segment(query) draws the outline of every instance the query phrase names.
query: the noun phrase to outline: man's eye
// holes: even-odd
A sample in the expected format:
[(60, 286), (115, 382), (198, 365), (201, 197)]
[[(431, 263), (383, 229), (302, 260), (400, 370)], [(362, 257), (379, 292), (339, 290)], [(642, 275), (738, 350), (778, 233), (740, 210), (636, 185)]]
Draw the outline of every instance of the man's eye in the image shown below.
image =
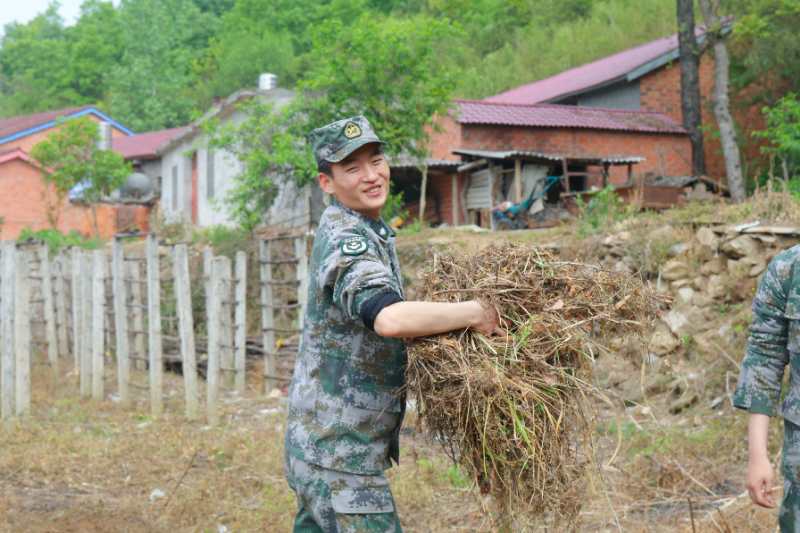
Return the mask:
[(347, 169), (346, 167), (346, 172), (351, 173), (353, 173), (357, 171), (359, 169), (356, 167), (348, 167)]
[(379, 164), (383, 161), (383, 157), (375, 157), (377, 158), (373, 159), (372, 164), (375, 165)]

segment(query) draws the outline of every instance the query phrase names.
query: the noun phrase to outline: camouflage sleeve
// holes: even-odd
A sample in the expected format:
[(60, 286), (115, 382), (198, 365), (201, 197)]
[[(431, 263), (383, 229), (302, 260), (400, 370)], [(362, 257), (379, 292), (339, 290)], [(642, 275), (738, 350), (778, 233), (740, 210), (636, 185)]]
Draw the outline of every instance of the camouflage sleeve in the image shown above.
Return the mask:
[[(329, 246), (321, 273), (320, 285), (328, 287), (332, 290), (334, 304), (339, 308), (352, 320), (361, 320), (362, 305), (375, 296), (395, 289), (390, 267), (383, 262), (374, 244), (364, 237), (344, 234), (329, 243)], [(348, 254), (348, 243), (359, 243), (364, 247), (363, 251), (353, 244)]]
[(752, 305), (753, 318), (745, 356), (742, 362), (738, 383), (733, 398), (734, 406), (756, 413), (774, 416), (779, 399), (784, 369), (789, 360), (787, 344), (787, 320), (784, 315), (786, 296), (785, 284), (791, 275), (791, 262), (778, 255), (770, 264), (760, 283)]

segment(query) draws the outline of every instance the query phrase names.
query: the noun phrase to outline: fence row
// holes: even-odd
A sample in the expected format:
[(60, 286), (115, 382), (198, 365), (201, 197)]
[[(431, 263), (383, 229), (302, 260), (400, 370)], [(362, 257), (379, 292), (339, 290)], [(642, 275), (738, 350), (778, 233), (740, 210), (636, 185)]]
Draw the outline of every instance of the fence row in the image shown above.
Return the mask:
[[(32, 364), (49, 364), (54, 381), (62, 378), (61, 365), (70, 364), (78, 375), (80, 396), (102, 400), (108, 392), (106, 380), (111, 373), (120, 403), (129, 405), (135, 389), (147, 390), (151, 413), (156, 417), (164, 411), (164, 367), (179, 368), (184, 380), (186, 417), (200, 419), (203, 398), (209, 424), (218, 422), (218, 400), (222, 387), (245, 392), (248, 356), (263, 356), (263, 391), (269, 393), (288, 377), (278, 369), (280, 360), (294, 356), (296, 345), (278, 345), (278, 335), (296, 336), (301, 330), (307, 290), (307, 240), (305, 236), (279, 237), (259, 241), (258, 255), (250, 258), (245, 251), (236, 252), (233, 261), (225, 256), (214, 256), (209, 248), (203, 249), (200, 273), (185, 243), (162, 248), (152, 233), (145, 240), (144, 253), (129, 252), (117, 238), (110, 251), (73, 248), (51, 258), (45, 246), (7, 242), (0, 245), (0, 418), (26, 415), (30, 408)], [(260, 335), (248, 338), (248, 315), (255, 312), (260, 314)], [(258, 265), (258, 288), (248, 287), (248, 262)], [(199, 385), (201, 374), (206, 377), (205, 391)], [(256, 306), (247, 292), (259, 295)]]

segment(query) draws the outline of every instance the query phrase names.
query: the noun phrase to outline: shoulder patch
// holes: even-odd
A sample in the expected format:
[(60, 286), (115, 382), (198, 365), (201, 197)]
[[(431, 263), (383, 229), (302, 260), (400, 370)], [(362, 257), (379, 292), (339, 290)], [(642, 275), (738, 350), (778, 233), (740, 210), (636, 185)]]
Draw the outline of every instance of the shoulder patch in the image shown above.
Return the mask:
[(366, 252), (368, 247), (366, 238), (359, 236), (352, 236), (354, 237), (349, 237), (341, 241), (340, 247), (343, 254), (351, 256), (357, 256)]

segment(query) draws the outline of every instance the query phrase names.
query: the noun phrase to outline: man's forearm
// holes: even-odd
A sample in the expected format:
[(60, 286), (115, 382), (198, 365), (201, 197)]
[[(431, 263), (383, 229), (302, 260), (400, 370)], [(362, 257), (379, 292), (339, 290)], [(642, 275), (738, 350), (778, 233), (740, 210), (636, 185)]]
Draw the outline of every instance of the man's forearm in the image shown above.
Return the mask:
[(768, 434), (769, 416), (757, 413), (751, 413), (748, 422), (748, 450), (750, 459), (764, 458), (768, 457), (768, 451), (767, 446)]
[(470, 327), (481, 321), (484, 310), (478, 301), (471, 301), (455, 303), (436, 302), (406, 301), (392, 304), (381, 310), (375, 318), (374, 328), (377, 334), (386, 337), (411, 338), (437, 334)]

